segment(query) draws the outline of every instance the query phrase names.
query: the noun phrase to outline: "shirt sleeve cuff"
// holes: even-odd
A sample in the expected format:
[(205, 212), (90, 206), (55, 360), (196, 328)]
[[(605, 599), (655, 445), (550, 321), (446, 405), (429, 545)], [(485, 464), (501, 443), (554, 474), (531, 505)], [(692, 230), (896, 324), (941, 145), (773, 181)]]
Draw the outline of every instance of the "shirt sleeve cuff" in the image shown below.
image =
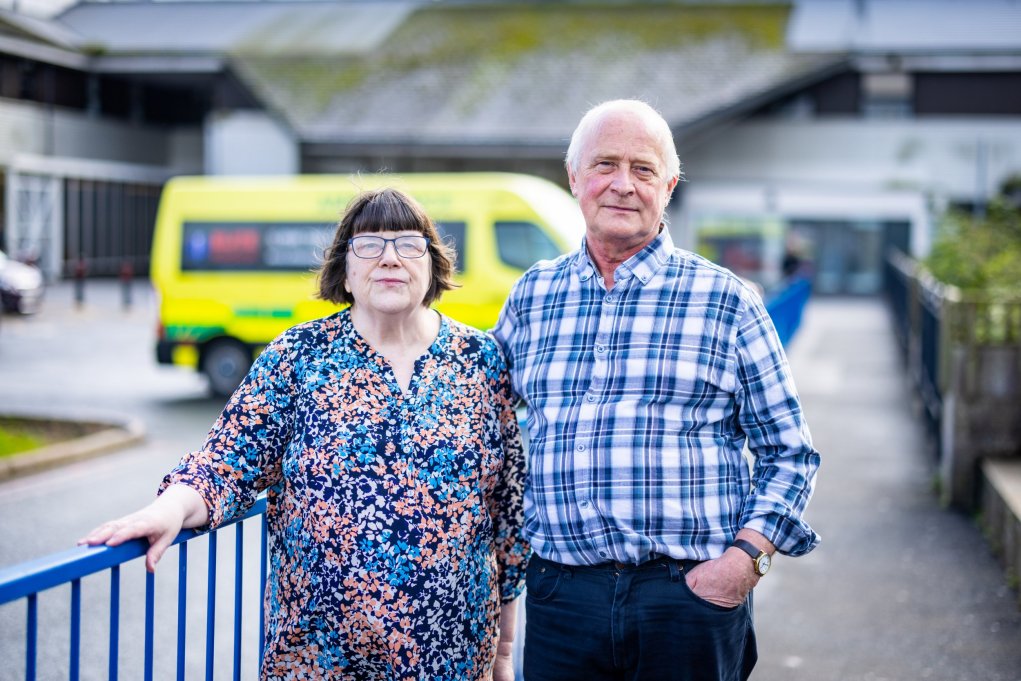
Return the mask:
[(815, 548), (821, 542), (821, 537), (809, 526), (801, 520), (795, 520), (777, 513), (752, 516), (748, 518), (742, 523), (742, 527), (759, 532), (771, 542), (781, 554), (793, 557), (805, 555)]

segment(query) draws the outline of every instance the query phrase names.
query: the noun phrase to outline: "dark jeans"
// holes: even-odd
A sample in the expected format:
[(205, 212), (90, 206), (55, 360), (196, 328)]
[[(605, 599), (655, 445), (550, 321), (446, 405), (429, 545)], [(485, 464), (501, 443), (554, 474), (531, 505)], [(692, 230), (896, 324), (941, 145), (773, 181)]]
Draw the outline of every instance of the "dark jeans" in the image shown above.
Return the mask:
[(747, 679), (758, 657), (752, 623), (751, 597), (742, 605), (734, 609), (717, 606), (695, 596), (685, 582), (684, 571), (697, 563), (660, 558), (638, 566), (617, 567), (613, 565), (586, 567), (566, 566), (533, 556), (527, 571), (525, 642), (523, 669), (525, 681), (742, 681)]

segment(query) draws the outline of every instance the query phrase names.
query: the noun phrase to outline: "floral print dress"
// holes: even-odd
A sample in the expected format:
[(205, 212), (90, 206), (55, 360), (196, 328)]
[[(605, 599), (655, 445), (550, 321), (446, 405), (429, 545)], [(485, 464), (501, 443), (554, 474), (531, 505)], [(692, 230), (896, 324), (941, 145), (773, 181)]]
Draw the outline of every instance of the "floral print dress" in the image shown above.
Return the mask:
[(437, 339), (417, 362), (408, 392), (403, 394), (388, 362), (357, 333), (346, 311), (292, 328), (267, 346), (212, 428), (202, 450), (185, 456), (162, 484), (188, 484), (205, 498), (212, 528), (246, 511), (260, 491), (267, 490), (271, 566), (267, 588), (267, 634), (262, 679), (469, 680), (487, 678), (495, 651), (500, 607), (520, 594), (529, 549), (520, 535), (524, 460), (507, 369), (495, 343), (487, 335), (443, 317)]

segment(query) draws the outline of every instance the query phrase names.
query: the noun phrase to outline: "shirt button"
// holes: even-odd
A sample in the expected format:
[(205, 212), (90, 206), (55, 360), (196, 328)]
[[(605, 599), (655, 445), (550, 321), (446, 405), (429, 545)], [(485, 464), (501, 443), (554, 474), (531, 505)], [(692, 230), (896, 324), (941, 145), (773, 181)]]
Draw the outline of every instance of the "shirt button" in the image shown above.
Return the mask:
[(605, 351), (605, 347), (601, 344), (597, 344), (595, 348), (598, 353), (602, 353)]
[(591, 402), (593, 402), (597, 399), (594, 395), (590, 394), (586, 396), (586, 401)]
[(608, 295), (603, 299), (608, 303), (613, 303), (615, 299), (612, 295)]
[(580, 503), (580, 507), (584, 508), (588, 508), (589, 506), (589, 502), (587, 501), (581, 501)]
[(586, 447), (586, 446), (582, 444), (578, 444), (580, 445), (577, 445), (577, 451), (585, 451)]
[(599, 551), (598, 553), (601, 557), (605, 558), (609, 556), (608, 555), (605, 551)]

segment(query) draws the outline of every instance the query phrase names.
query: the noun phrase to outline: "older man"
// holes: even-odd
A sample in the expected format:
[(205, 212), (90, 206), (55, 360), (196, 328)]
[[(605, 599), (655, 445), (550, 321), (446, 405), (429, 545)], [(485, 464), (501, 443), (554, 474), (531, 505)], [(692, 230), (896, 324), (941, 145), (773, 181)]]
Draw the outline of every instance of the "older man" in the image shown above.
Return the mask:
[[(527, 573), (525, 680), (734, 680), (747, 678), (757, 658), (751, 615), (751, 591), (767, 571), (774, 550), (794, 557), (810, 551), (820, 539), (801, 517), (811, 495), (819, 457), (811, 442), (785, 355), (759, 296), (729, 271), (673, 246), (663, 215), (681, 172), (670, 128), (656, 111), (640, 101), (618, 100), (598, 105), (581, 118), (565, 158), (569, 181), (587, 223), (586, 237), (580, 250), (531, 268), (513, 289), (494, 332), (509, 360), (515, 389), (527, 405), (530, 438), (529, 477), (525, 499), (525, 531), (535, 553)], [(742, 453), (747, 443), (754, 461), (751, 468)]]

